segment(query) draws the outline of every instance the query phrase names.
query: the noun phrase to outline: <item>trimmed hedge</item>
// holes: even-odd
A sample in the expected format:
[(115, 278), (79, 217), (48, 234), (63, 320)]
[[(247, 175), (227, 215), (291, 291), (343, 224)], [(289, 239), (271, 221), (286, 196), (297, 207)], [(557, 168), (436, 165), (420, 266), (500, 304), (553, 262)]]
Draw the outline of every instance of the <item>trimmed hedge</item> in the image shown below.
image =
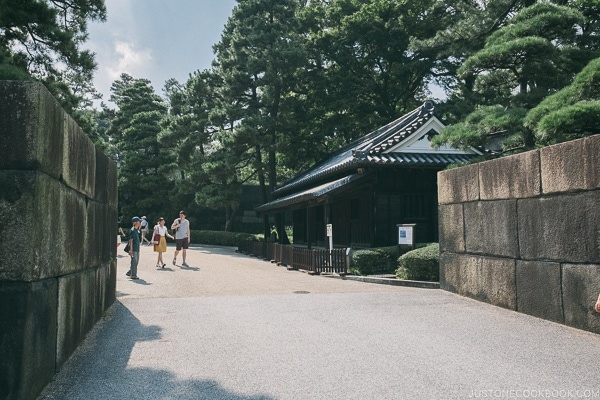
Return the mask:
[(389, 274), (393, 274), (397, 266), (396, 261), (400, 253), (399, 246), (390, 246), (388, 247), (375, 248), (359, 250), (352, 252), (349, 270), (349, 273), (356, 275)]
[(438, 282), (439, 280), (439, 243), (431, 243), (424, 247), (407, 252), (398, 258), (398, 268), (396, 271), (396, 278), (403, 279)]

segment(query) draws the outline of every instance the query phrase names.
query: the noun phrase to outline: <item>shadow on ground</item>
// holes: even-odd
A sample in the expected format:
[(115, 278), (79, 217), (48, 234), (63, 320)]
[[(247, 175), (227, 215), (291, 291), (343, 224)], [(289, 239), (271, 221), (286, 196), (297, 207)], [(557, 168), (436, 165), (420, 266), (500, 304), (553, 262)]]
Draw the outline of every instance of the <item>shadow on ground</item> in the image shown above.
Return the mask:
[(100, 399), (159, 399), (233, 399), (268, 400), (273, 398), (262, 394), (238, 394), (227, 390), (214, 380), (181, 380), (168, 370), (141, 368), (135, 368), (135, 360), (131, 360), (132, 349), (144, 341), (162, 341), (161, 328), (157, 326), (144, 326), (121, 302), (117, 301), (108, 311), (105, 317), (94, 329), (38, 398), (38, 400), (58, 399), (62, 400), (87, 398)]

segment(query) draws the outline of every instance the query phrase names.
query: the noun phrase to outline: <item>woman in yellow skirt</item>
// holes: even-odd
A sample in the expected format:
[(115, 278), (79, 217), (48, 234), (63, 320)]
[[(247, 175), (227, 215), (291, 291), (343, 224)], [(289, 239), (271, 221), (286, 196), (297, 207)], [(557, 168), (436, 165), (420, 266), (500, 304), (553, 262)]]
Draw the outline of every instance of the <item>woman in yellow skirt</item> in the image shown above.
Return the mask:
[[(158, 221), (154, 228), (153, 233), (153, 238), (154, 252), (158, 252), (158, 257), (156, 267), (159, 268), (163, 268), (167, 265), (163, 261), (162, 254), (167, 250), (166, 241), (166, 237), (173, 239), (175, 238), (168, 233), (167, 229), (164, 225), (165, 221), (162, 216)], [(158, 238), (160, 240), (154, 240)]]

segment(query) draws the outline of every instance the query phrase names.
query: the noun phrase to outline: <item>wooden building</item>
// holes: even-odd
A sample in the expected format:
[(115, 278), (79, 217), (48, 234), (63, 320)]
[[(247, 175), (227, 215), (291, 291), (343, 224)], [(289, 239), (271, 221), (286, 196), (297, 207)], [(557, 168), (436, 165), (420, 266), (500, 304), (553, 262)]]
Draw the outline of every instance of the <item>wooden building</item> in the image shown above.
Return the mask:
[(438, 241), (437, 192), (437, 173), (449, 164), (468, 161), (479, 153), (475, 150), (466, 151), (445, 147), (433, 149), (429, 140), (442, 129), (443, 125), (435, 115), (433, 103), (428, 101), (418, 108), (390, 123), (352, 142), (313, 167), (297, 175), (274, 192), (272, 201), (257, 208), (257, 212), (273, 215), (277, 213), (291, 213), (293, 224), (293, 244), (322, 247), (327, 247), (326, 226), (332, 224), (334, 246), (355, 247), (373, 247), (398, 244), (398, 224), (415, 224), (415, 242)]

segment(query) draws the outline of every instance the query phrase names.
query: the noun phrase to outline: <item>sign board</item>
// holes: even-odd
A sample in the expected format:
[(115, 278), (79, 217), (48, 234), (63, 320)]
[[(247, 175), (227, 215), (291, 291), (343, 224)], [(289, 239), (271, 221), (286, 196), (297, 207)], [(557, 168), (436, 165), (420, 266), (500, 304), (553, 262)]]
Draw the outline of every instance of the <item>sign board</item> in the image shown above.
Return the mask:
[(403, 245), (407, 245), (414, 246), (414, 230), (415, 224), (397, 224), (398, 230), (398, 244)]
[(326, 236), (328, 237), (332, 237), (332, 224), (327, 224), (326, 227)]

